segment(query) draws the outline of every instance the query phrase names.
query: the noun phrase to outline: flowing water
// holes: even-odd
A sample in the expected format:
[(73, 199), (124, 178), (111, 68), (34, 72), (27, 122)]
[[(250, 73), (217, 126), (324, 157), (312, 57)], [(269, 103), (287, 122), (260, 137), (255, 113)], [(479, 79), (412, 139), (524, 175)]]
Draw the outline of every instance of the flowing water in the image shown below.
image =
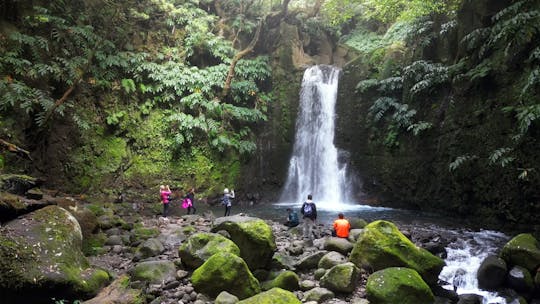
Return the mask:
[(296, 132), (292, 155), (290, 160), (287, 179), (280, 199), (281, 203), (299, 202), (305, 200), (310, 193), (317, 198), (319, 208), (333, 207), (344, 202), (352, 202), (350, 192), (351, 178), (347, 173), (347, 165), (338, 161), (340, 154), (334, 143), (335, 107), (340, 69), (330, 66), (314, 66), (307, 69), (304, 74), (300, 95), (299, 112), (296, 124)]
[(484, 296), (483, 304), (506, 304), (505, 300), (496, 294), (480, 290), (477, 285), (476, 275), (479, 265), (487, 255), (496, 253), (509, 238), (502, 233), (491, 231), (479, 231), (467, 230), (459, 220), (439, 217), (440, 216), (412, 211), (372, 207), (355, 203), (351, 194), (353, 186), (357, 182), (348, 171), (345, 161), (341, 162), (343, 151), (339, 151), (334, 144), (335, 107), (340, 70), (330, 66), (312, 66), (305, 71), (300, 94), (299, 112), (296, 124), (296, 133), (292, 156), (290, 160), (287, 179), (279, 202), (271, 207), (266, 206), (246, 209), (241, 211), (258, 216), (279, 221), (285, 219), (286, 214), (285, 209), (289, 207), (299, 209), (308, 194), (312, 194), (317, 206), (319, 222), (329, 226), (336, 217), (338, 212), (343, 212), (349, 217), (360, 217), (369, 221), (381, 219), (392, 221), (402, 228), (428, 229), (433, 232), (453, 235), (454, 241), (447, 248), (446, 265), (440, 275), (440, 279), (455, 285), (459, 294), (474, 293)]

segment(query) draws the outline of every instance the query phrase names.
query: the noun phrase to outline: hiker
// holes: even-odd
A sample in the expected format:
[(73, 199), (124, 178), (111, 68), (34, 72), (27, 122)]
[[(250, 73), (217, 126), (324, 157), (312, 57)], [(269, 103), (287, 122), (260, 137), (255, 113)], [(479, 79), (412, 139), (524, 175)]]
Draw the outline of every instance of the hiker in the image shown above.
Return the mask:
[(163, 217), (167, 217), (169, 204), (170, 198), (171, 193), (172, 193), (169, 187), (169, 185), (161, 185), (160, 188), (160, 196), (163, 206)]
[(224, 216), (229, 216), (231, 211), (232, 203), (231, 199), (235, 198), (235, 195), (234, 190), (231, 189), (230, 193), (228, 188), (225, 188), (224, 190), (224, 194), (221, 200), (222, 205), (226, 206), (225, 207), (225, 212)]
[(351, 228), (351, 226), (348, 220), (344, 219), (344, 217), (343, 213), (339, 213), (338, 215), (338, 219), (334, 220), (333, 226), (334, 230), (332, 232), (332, 236), (337, 237), (335, 236), (342, 238), (346, 238), (349, 236), (349, 232)]
[(187, 214), (191, 214), (191, 211), (193, 211), (192, 215), (193, 214), (195, 214), (196, 210), (196, 209), (194, 206), (195, 199), (194, 192), (194, 188), (192, 187), (184, 197), (183, 200), (184, 198), (183, 204), (186, 203), (187, 213)]
[(303, 216), (303, 234), (304, 238), (312, 239), (313, 235), (313, 227), (315, 226), (315, 222), (317, 218), (316, 204), (312, 200), (312, 196), (313, 195), (309, 194), (306, 201), (303, 204), (300, 211)]
[(299, 225), (299, 218), (297, 212), (291, 209), (292, 208), (287, 208), (286, 211), (288, 212), (288, 216), (287, 221), (283, 224), (286, 226), (291, 227), (289, 228), (295, 227)]

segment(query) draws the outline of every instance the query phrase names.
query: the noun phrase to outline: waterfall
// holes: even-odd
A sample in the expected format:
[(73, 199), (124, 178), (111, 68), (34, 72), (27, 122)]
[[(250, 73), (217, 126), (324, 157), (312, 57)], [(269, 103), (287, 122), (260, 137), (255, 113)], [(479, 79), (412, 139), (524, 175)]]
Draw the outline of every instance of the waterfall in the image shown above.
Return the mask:
[(489, 255), (494, 255), (503, 244), (508, 241), (508, 237), (502, 233), (491, 231), (483, 231), (479, 232), (466, 232), (456, 238), (456, 241), (447, 247), (447, 256), (445, 260), (446, 264), (439, 277), (442, 280), (454, 285), (458, 294), (477, 294), (483, 297), (483, 304), (506, 304), (505, 299), (494, 292), (480, 290), (478, 286), (477, 275), (478, 268), (484, 259)]
[(307, 195), (311, 194), (319, 209), (336, 208), (336, 205), (351, 202), (351, 187), (352, 183), (348, 177), (346, 164), (339, 164), (340, 153), (334, 144), (335, 108), (340, 69), (330, 66), (320, 65), (308, 68), (304, 73), (300, 95), (299, 112), (296, 124), (296, 132), (292, 155), (290, 160), (287, 177), (284, 189), (281, 195), (280, 202), (287, 203), (300, 203), (306, 200)]

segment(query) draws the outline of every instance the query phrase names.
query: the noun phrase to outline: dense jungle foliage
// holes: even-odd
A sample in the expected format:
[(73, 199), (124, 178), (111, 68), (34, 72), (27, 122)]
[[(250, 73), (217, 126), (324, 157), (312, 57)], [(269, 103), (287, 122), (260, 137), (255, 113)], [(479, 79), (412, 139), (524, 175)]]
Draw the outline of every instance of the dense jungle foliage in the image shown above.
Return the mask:
[[(365, 180), (377, 180), (383, 189), (411, 205), (424, 208), (429, 199), (440, 199), (444, 191), (462, 192), (462, 202), (479, 197), (463, 193), (483, 191), (490, 210), (525, 201), (528, 207), (537, 203), (538, 159), (532, 155), (538, 136), (540, 73), (539, 66), (540, 5), (538, 0), (510, 0), (491, 5), (485, 1), (329, 0), (306, 1), (218, 0), (132, 0), (24, 1), (6, 0), (0, 6), (0, 138), (29, 152), (24, 159), (5, 150), (0, 156), (0, 168), (7, 172), (22, 172), (45, 177), (52, 186), (75, 192), (141, 191), (168, 182), (181, 189), (196, 186), (203, 195), (213, 195), (225, 185), (234, 187), (246, 184), (270, 183), (276, 193), (285, 177), (281, 164), (264, 165), (281, 168), (269, 175), (259, 164), (287, 158), (290, 151), (301, 71), (309, 64), (335, 64), (344, 65), (343, 86), (356, 92), (356, 97), (342, 100), (345, 106), (338, 144), (352, 153), (352, 160)], [(417, 186), (397, 181), (401, 167), (385, 163), (359, 164), (368, 155), (378, 155), (398, 161), (425, 148), (431, 156), (422, 158), (418, 175), (441, 176), (437, 195), (418, 193)], [(516, 185), (507, 196), (489, 194), (501, 186), (485, 177), (501, 177), (501, 183)], [(472, 171), (486, 181), (477, 190), (462, 189)], [(343, 48), (358, 59), (338, 64), (335, 55)], [(486, 125), (489, 120), (491, 135), (472, 130), (479, 124)], [(443, 152), (435, 142), (449, 143)], [(350, 134), (343, 129), (368, 131)], [(260, 176), (245, 174), (260, 170)], [(504, 217), (515, 217), (514, 211)]]

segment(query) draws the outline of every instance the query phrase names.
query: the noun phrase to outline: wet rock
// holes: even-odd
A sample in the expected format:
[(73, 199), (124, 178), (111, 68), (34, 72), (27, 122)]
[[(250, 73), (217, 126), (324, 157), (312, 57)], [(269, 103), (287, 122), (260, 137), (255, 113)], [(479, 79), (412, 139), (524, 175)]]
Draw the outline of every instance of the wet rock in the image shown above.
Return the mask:
[(531, 275), (528, 270), (523, 267), (519, 266), (514, 266), (509, 270), (507, 278), (507, 283), (509, 287), (517, 291), (517, 292), (528, 293), (532, 291), (534, 287), (533, 279)]
[(459, 296), (459, 302), (458, 300), (457, 304), (482, 304), (483, 300), (483, 297), (479, 295), (473, 294), (463, 294)]
[(517, 265), (526, 268), (529, 272), (534, 273), (540, 264), (540, 250), (538, 241), (530, 234), (519, 234), (508, 242), (503, 248), (500, 256), (510, 265)]
[(148, 282), (154, 284), (159, 284), (163, 282), (167, 282), (171, 281), (175, 279), (176, 272), (176, 268), (173, 262), (169, 261), (147, 261), (138, 264), (129, 271), (133, 280), (138, 280)]
[(300, 259), (296, 265), (294, 266), (298, 269), (303, 270), (316, 269), (320, 260), (327, 252), (328, 251), (317, 251), (319, 252), (312, 253), (307, 255)]
[(306, 291), (312, 289), (316, 287), (316, 282), (311, 280), (304, 280), (300, 282), (300, 289), (304, 291)]
[(477, 272), (478, 286), (483, 289), (488, 290), (494, 290), (502, 286), (505, 281), (508, 269), (505, 261), (499, 257), (491, 255), (485, 258), (482, 262)]
[(158, 239), (154, 238), (150, 238), (142, 243), (136, 250), (135, 257), (134, 255), (135, 260), (140, 260), (156, 256), (164, 252), (165, 250), (164, 246), (163, 245)]

